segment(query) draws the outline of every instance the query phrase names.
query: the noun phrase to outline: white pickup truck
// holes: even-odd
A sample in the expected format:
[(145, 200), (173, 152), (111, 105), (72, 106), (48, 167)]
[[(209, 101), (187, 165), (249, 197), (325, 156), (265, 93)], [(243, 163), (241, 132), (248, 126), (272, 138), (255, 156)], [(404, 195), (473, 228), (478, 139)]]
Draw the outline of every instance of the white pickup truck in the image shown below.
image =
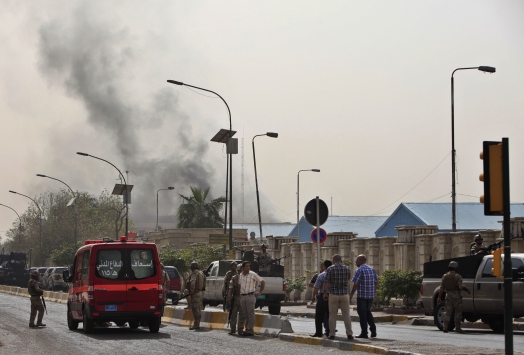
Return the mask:
[[(285, 285), (283, 266), (277, 265), (271, 265), (271, 269), (269, 276), (261, 275), (265, 282), (265, 287), (262, 295), (258, 296), (255, 307), (268, 307), (269, 314), (276, 315), (280, 315), (281, 303), (285, 298), (285, 294), (286, 284)], [(233, 260), (225, 260), (212, 262), (204, 272), (206, 275), (206, 287), (203, 300), (204, 306), (208, 304), (215, 306), (224, 303), (222, 292), (222, 288), (225, 274), (229, 270)], [(234, 260), (240, 265), (243, 262), (240, 260)]]
[[(441, 330), (443, 326), (443, 322), (445, 299), (445, 292), (441, 303), (437, 304), (438, 297), (442, 275), (447, 272), (450, 261), (456, 261), (459, 265), (458, 271), (463, 279), (463, 285), (469, 289), (471, 294), (463, 293), (463, 318), (470, 322), (474, 322), (480, 319), (489, 325), (494, 332), (504, 332), (504, 281), (492, 275), (492, 255), (476, 255), (429, 262), (424, 264), (424, 274), (421, 289), (421, 303), (426, 315), (433, 315), (435, 325)], [(520, 253), (511, 254), (512, 270), (513, 318), (524, 317), (524, 254)], [(447, 329), (452, 330), (455, 326), (453, 316)]]

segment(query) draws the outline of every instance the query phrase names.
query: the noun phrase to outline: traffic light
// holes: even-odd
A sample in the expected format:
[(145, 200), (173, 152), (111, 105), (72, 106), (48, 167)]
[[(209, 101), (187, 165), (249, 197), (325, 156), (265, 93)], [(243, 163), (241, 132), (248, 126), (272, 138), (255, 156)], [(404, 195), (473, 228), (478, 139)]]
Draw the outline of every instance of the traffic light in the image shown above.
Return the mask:
[(491, 260), (493, 267), (491, 270), (493, 275), (499, 278), (503, 279), (502, 270), (502, 260), (501, 256), (502, 252), (502, 248), (495, 249), (492, 253), (493, 258)]
[(480, 154), (480, 158), (483, 160), (483, 173), (480, 175), (479, 180), (484, 182), (484, 193), (480, 198), (480, 202), (484, 204), (484, 215), (503, 215), (504, 210), (503, 191), (503, 163), (502, 142), (495, 142), (483, 141), (483, 150)]

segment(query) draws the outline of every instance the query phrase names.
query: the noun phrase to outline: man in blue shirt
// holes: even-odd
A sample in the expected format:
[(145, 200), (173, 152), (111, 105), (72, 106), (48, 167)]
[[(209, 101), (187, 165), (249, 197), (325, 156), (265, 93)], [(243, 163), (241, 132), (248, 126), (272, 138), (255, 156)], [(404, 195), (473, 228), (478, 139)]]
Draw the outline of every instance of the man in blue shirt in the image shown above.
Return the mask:
[(368, 338), (367, 331), (368, 323), (372, 338), (376, 337), (376, 327), (373, 316), (371, 312), (371, 308), (374, 297), (375, 299), (376, 287), (378, 284), (378, 278), (374, 269), (366, 264), (366, 256), (362, 254), (357, 257), (355, 264), (358, 267), (352, 280), (353, 286), (350, 295), (350, 299), (352, 298), (355, 292), (357, 292), (357, 312), (359, 316), (361, 329), (361, 334), (355, 338)]
[(324, 260), (320, 265), (320, 273), (317, 278), (314, 285), (313, 296), (317, 301), (315, 311), (315, 324), (316, 332), (310, 336), (315, 337), (322, 337), (322, 325), (324, 325), (325, 333), (328, 338), (329, 336), (329, 312), (328, 301), (324, 300), (323, 296), (324, 290), (324, 283), (326, 278), (326, 274), (325, 270), (333, 264), (330, 260)]

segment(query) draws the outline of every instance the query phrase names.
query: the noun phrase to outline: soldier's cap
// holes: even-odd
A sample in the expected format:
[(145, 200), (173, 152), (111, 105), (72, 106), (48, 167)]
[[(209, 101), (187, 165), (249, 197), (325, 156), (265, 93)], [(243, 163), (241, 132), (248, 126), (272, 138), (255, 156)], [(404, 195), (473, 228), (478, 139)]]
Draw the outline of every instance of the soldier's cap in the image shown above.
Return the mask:
[(40, 275), (38, 271), (36, 270), (34, 270), (29, 274), (33, 277), (38, 276)]
[(237, 263), (238, 262), (234, 261), (231, 263), (231, 267), (233, 265), (237, 265)]
[(476, 235), (474, 240), (476, 241), (477, 240), (483, 240), (482, 236), (479, 234)]
[(459, 265), (458, 264), (456, 261), (452, 261), (450, 262), (448, 267), (451, 268), (456, 268), (454, 269), (458, 268)]
[(190, 268), (193, 269), (199, 269), (199, 266), (197, 262), (195, 261), (194, 261), (190, 264)]
[(267, 247), (264, 243), (263, 245), (262, 243), (261, 248), (267, 248)]

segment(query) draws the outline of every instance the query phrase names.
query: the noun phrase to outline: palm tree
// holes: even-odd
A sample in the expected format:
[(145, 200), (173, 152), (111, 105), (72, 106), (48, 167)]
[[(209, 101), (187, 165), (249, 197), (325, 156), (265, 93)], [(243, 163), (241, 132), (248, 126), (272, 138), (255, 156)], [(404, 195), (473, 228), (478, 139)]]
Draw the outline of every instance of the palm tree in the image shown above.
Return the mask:
[(209, 192), (209, 187), (203, 192), (201, 188), (191, 187), (192, 196), (188, 197), (182, 195), (178, 195), (183, 199), (183, 203), (179, 208), (177, 214), (178, 221), (177, 228), (214, 228), (223, 227), (224, 223), (224, 219), (220, 216), (220, 212), (226, 199), (225, 197), (220, 197), (211, 201), (210, 203), (206, 203), (206, 199)]

